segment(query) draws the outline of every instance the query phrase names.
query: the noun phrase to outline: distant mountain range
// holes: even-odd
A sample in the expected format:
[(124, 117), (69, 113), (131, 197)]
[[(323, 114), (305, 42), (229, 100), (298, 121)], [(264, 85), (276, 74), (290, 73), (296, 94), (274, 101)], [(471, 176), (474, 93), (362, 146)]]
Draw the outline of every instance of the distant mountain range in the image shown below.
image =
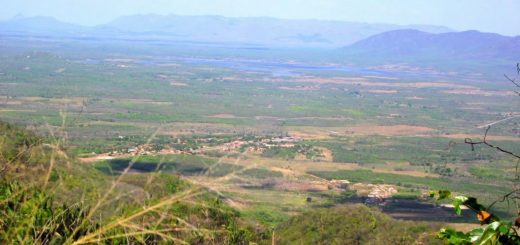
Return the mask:
[(8, 34), (12, 33), (21, 34), (40, 34), (61, 36), (66, 35), (70, 35), (85, 32), (89, 30), (89, 28), (77, 25), (61, 22), (51, 17), (46, 17), (42, 16), (26, 18), (18, 16), (6, 21), (0, 23), (0, 33)]
[(520, 36), (514, 37), (501, 36), (497, 34), (474, 31), (454, 32), (448, 28), (428, 25), (407, 26), (314, 20), (290, 20), (270, 18), (231, 18), (215, 16), (134, 15), (119, 18), (109, 23), (100, 26), (90, 27), (64, 23), (50, 17), (17, 17), (0, 23), (0, 35), (31, 36), (41, 36), (53, 38), (114, 39), (171, 42), (183, 42), (205, 44), (250, 45), (269, 48), (276, 47), (291, 47), (295, 48), (316, 47), (339, 48), (338, 55), (364, 59), (371, 56), (380, 59), (491, 59), (520, 60)]
[(412, 57), (449, 59), (487, 59), (491, 58), (520, 60), (520, 36), (514, 37), (509, 37), (491, 33), (484, 33), (476, 31), (453, 32), (434, 34), (410, 29), (384, 32), (370, 37), (343, 48), (344, 53), (363, 56), (377, 54), (378, 57)]
[(230, 18), (218, 16), (137, 15), (119, 18), (107, 24), (94, 27), (87, 27), (64, 23), (49, 17), (32, 17), (28, 18), (18, 17), (0, 23), (0, 33), (22, 35), (41, 35), (62, 37), (67, 36), (94, 37), (118, 37), (193, 42), (201, 42), (224, 43), (258, 45), (272, 47), (337, 47), (346, 46), (376, 34), (388, 31), (409, 28), (431, 33), (440, 33), (453, 31), (446, 27), (422, 25), (404, 26), (384, 24), (373, 24), (338, 21), (306, 20), (289, 20), (263, 17), (253, 18)]

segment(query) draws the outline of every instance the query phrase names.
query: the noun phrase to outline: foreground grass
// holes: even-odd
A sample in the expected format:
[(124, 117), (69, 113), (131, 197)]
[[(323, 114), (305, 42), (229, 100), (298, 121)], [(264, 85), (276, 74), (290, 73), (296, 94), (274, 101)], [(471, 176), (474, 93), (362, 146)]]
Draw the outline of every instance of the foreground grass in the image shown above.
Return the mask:
[(88, 175), (93, 173), (91, 168), (87, 168), (69, 157), (61, 150), (60, 141), (41, 139), (24, 130), (5, 124), (0, 124), (0, 175), (0, 241), (12, 244), (147, 244), (165, 243), (186, 244), (244, 244), (265, 239), (265, 234), (261, 227), (254, 227), (242, 220), (238, 212), (226, 205), (220, 197), (200, 187), (189, 183), (174, 175), (166, 175), (159, 172), (136, 176), (130, 173), (133, 164), (138, 161), (138, 156), (129, 160), (118, 176)]

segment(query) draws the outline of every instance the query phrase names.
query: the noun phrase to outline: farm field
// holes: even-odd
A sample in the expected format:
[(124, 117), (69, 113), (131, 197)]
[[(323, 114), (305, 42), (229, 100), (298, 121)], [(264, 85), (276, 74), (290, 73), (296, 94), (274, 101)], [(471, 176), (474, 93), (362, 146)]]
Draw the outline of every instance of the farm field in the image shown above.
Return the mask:
[[(418, 67), (408, 64), (367, 65), (359, 61), (340, 60), (332, 54), (317, 56), (312, 63), (307, 61), (316, 51), (294, 56), (298, 50), (279, 52), (273, 58), (271, 50), (228, 49), (225, 57), (221, 48), (203, 48), (193, 44), (178, 47), (122, 42), (79, 41), (80, 48), (68, 46), (58, 40), (21, 41), (10, 37), (0, 37), (2, 53), (0, 57), (0, 120), (22, 126), (43, 136), (61, 140), (68, 155), (80, 158), (80, 163), (109, 177), (118, 176), (129, 167), (133, 178), (159, 172), (174, 175), (214, 192), (245, 217), (273, 227), (306, 210), (352, 203), (365, 203), (376, 207), (396, 218), (419, 221), (453, 222), (462, 227), (475, 218), (466, 214), (457, 218), (450, 209), (427, 197), (430, 190), (443, 189), (475, 196), (489, 204), (509, 191), (508, 187), (515, 176), (514, 159), (490, 149), (478, 146), (473, 149), (464, 142), (466, 138), (481, 139), (488, 125), (492, 125), (487, 139), (512, 151), (520, 151), (518, 99), (502, 76), (503, 64), (499, 63), (481, 72), (469, 69), (464, 72), (434, 66)], [(501, 215), (515, 216), (514, 210), (504, 202), (494, 206)], [(98, 45), (104, 46), (104, 52), (96, 52)], [(138, 45), (130, 52), (123, 52), (133, 45)]]

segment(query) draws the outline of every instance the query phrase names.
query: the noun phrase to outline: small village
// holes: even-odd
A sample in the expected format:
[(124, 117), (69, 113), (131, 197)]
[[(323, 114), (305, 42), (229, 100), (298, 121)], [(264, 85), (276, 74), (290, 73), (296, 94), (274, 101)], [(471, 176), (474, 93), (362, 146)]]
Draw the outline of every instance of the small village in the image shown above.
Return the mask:
[[(105, 153), (98, 153), (92, 152), (88, 158), (91, 159), (109, 159), (125, 157), (137, 155), (154, 155), (177, 154), (188, 154), (193, 155), (200, 154), (204, 154), (209, 152), (236, 153), (244, 152), (262, 154), (268, 149), (277, 148), (294, 148), (298, 143), (304, 141), (300, 137), (284, 136), (282, 137), (246, 137), (220, 138), (212, 137), (190, 138), (172, 138), (167, 142), (142, 144), (134, 146), (120, 147), (120, 149)], [(118, 136), (118, 139), (123, 140), (125, 136)], [(299, 152), (304, 154), (306, 152)]]
[[(220, 137), (180, 138), (172, 138), (168, 143), (156, 144), (152, 143), (139, 145), (126, 148), (121, 150), (98, 154), (92, 153), (91, 156), (83, 158), (83, 161), (90, 162), (101, 160), (107, 160), (134, 156), (139, 155), (163, 155), (186, 154), (192, 155), (205, 154), (212, 152), (220, 152), (224, 154), (237, 153), (243, 153), (262, 154), (268, 150), (277, 148), (286, 149), (294, 148), (302, 144), (304, 140), (302, 138), (290, 136), (268, 137), (234, 137), (224, 138)], [(331, 180), (325, 180), (305, 182), (294, 182), (266, 180), (260, 186), (271, 186), (283, 190), (297, 190), (318, 191), (333, 190), (341, 192), (346, 191), (353, 191), (359, 195), (364, 197), (364, 203), (368, 205), (385, 205), (387, 200), (391, 198), (397, 191), (397, 187), (390, 185), (382, 185), (357, 183), (353, 184), (349, 180), (339, 179), (333, 179)], [(304, 156), (314, 148), (297, 147), (297, 153)], [(319, 160), (323, 157), (319, 155), (313, 160)], [(283, 168), (292, 171), (289, 165)], [(119, 136), (120, 139), (124, 137)]]

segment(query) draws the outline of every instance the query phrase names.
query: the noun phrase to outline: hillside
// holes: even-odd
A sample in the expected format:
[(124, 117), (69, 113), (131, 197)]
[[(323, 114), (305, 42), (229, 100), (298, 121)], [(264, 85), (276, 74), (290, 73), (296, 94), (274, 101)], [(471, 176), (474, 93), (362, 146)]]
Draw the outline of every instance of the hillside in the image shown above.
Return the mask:
[(509, 37), (491, 33), (484, 33), (476, 31), (453, 32), (436, 34), (428, 33), (416, 30), (407, 29), (405, 30), (398, 30), (381, 33), (355, 43), (343, 49), (343, 53), (368, 56), (372, 55), (386, 58), (393, 57), (396, 59), (404, 58), (431, 59), (472, 59), (476, 60), (499, 59), (509, 59), (514, 60), (520, 58), (520, 54), (517, 52), (520, 48), (520, 37)]
[(69, 159), (51, 140), (40, 138), (25, 130), (0, 122), (0, 241), (17, 244), (31, 244), (96, 243), (103, 244), (108, 243), (153, 244), (163, 242), (172, 242), (184, 244), (245, 244), (249, 241), (262, 240), (266, 236), (259, 225), (254, 228), (239, 217), (239, 213), (225, 204), (215, 195), (172, 175), (164, 175), (157, 173), (136, 178), (129, 173), (115, 178), (98, 173), (93, 168), (81, 164), (74, 159)]
[(317, 209), (295, 217), (278, 227), (275, 232), (275, 239), (278, 244), (437, 244), (441, 244), (441, 241), (435, 241), (432, 230), (438, 229), (438, 225), (431, 225), (429, 226), (425, 223), (417, 223), (393, 220), (392, 218), (375, 210), (362, 205), (347, 205), (328, 209)]

